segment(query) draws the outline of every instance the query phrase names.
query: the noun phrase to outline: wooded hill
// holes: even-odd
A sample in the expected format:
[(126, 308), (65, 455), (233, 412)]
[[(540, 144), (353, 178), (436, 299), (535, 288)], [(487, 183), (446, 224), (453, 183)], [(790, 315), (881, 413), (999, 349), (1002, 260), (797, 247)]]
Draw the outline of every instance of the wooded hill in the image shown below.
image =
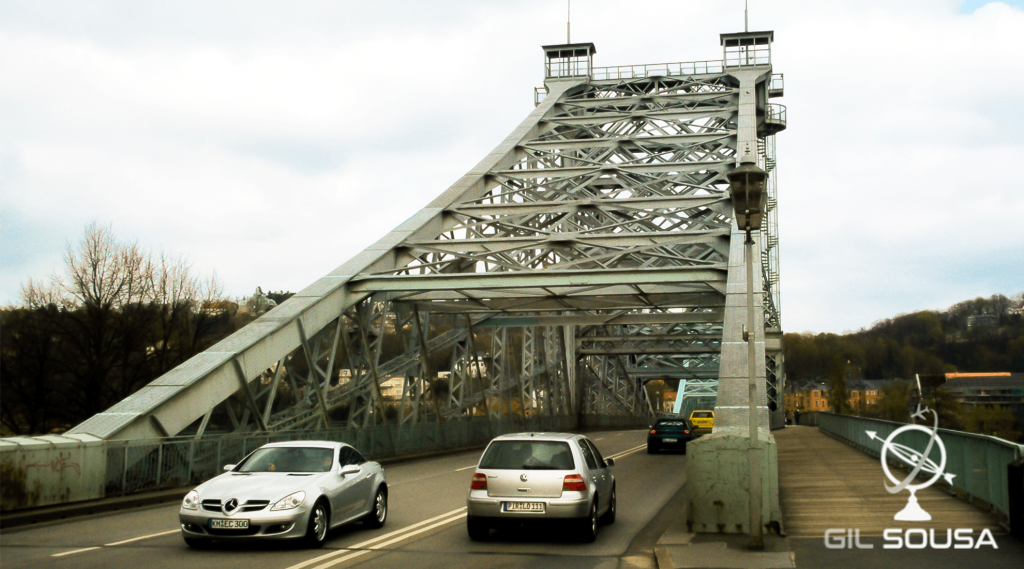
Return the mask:
[(936, 374), (950, 372), (1024, 372), (1024, 318), (1018, 308), (1024, 296), (1023, 292), (1010, 297), (999, 295), (960, 302), (944, 311), (927, 310), (900, 315), (874, 323), (869, 329), (847, 334), (786, 334), (784, 340), (785, 366), (788, 380), (816, 379), (825, 380), (838, 375), (855, 379), (910, 379), (916, 374)]

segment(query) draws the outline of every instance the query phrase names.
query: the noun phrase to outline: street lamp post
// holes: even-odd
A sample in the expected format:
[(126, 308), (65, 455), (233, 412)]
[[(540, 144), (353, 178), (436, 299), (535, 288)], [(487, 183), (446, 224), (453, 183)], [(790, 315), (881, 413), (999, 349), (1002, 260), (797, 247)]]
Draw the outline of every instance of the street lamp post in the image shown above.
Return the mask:
[(730, 192), (738, 228), (746, 232), (744, 244), (746, 266), (747, 298), (747, 324), (743, 339), (748, 343), (748, 396), (750, 447), (748, 455), (750, 515), (750, 549), (763, 549), (761, 491), (761, 480), (759, 462), (759, 452), (756, 368), (755, 337), (755, 319), (753, 289), (753, 245), (752, 232), (760, 230), (766, 202), (765, 186), (768, 174), (753, 163), (743, 163), (729, 173)]

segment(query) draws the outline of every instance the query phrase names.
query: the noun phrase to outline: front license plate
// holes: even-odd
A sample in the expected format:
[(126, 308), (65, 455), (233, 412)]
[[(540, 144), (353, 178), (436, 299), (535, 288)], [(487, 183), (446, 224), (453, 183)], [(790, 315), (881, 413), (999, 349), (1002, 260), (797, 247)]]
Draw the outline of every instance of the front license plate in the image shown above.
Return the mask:
[(240, 530), (249, 528), (249, 520), (214, 519), (209, 522), (211, 529), (238, 529)]
[(541, 502), (504, 502), (504, 512), (536, 512), (543, 513), (545, 510), (545, 504)]
[(674, 443), (679, 441), (675, 438), (665, 438), (664, 437), (663, 442), (670, 443)]

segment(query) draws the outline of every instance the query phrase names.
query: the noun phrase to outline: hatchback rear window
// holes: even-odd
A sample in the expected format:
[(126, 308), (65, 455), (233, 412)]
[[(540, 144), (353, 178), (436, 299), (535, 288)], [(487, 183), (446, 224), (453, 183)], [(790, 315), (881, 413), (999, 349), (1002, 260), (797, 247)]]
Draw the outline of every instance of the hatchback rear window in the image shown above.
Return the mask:
[(495, 441), (487, 449), (481, 460), (479, 468), (484, 469), (546, 470), (573, 470), (575, 466), (568, 442), (547, 441), (511, 440), (509, 441)]
[(695, 412), (692, 414), (692, 418), (713, 418), (713, 413), (708, 411), (704, 411), (706, 412)]
[(683, 421), (658, 421), (656, 426), (663, 427), (685, 427), (686, 423)]

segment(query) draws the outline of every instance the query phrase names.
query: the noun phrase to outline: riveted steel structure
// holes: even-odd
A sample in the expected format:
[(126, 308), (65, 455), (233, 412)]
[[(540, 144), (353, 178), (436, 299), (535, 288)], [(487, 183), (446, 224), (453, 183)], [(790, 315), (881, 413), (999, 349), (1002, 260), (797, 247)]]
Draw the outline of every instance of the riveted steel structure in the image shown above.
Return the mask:
[[(338, 425), (365, 426), (387, 420), (401, 426), (465, 416), (625, 416), (645, 420), (656, 410), (642, 385), (653, 379), (679, 379), (712, 385), (720, 371), (731, 246), (736, 237), (726, 175), (745, 151), (772, 173), (768, 223), (761, 240), (766, 323), (779, 328), (777, 241), (774, 222), (774, 134), (785, 119), (766, 99), (781, 93), (781, 80), (761, 64), (739, 79), (728, 60), (602, 68), (593, 66), (593, 43), (544, 46), (545, 87), (535, 90), (536, 108), (507, 139), (439, 197), (372, 246), (238, 332), (72, 430), (110, 439), (146, 438), (219, 429), (269, 431)], [(756, 122), (754, 137), (742, 148), (738, 128), (743, 104)], [(741, 97), (743, 87), (756, 94)]]

